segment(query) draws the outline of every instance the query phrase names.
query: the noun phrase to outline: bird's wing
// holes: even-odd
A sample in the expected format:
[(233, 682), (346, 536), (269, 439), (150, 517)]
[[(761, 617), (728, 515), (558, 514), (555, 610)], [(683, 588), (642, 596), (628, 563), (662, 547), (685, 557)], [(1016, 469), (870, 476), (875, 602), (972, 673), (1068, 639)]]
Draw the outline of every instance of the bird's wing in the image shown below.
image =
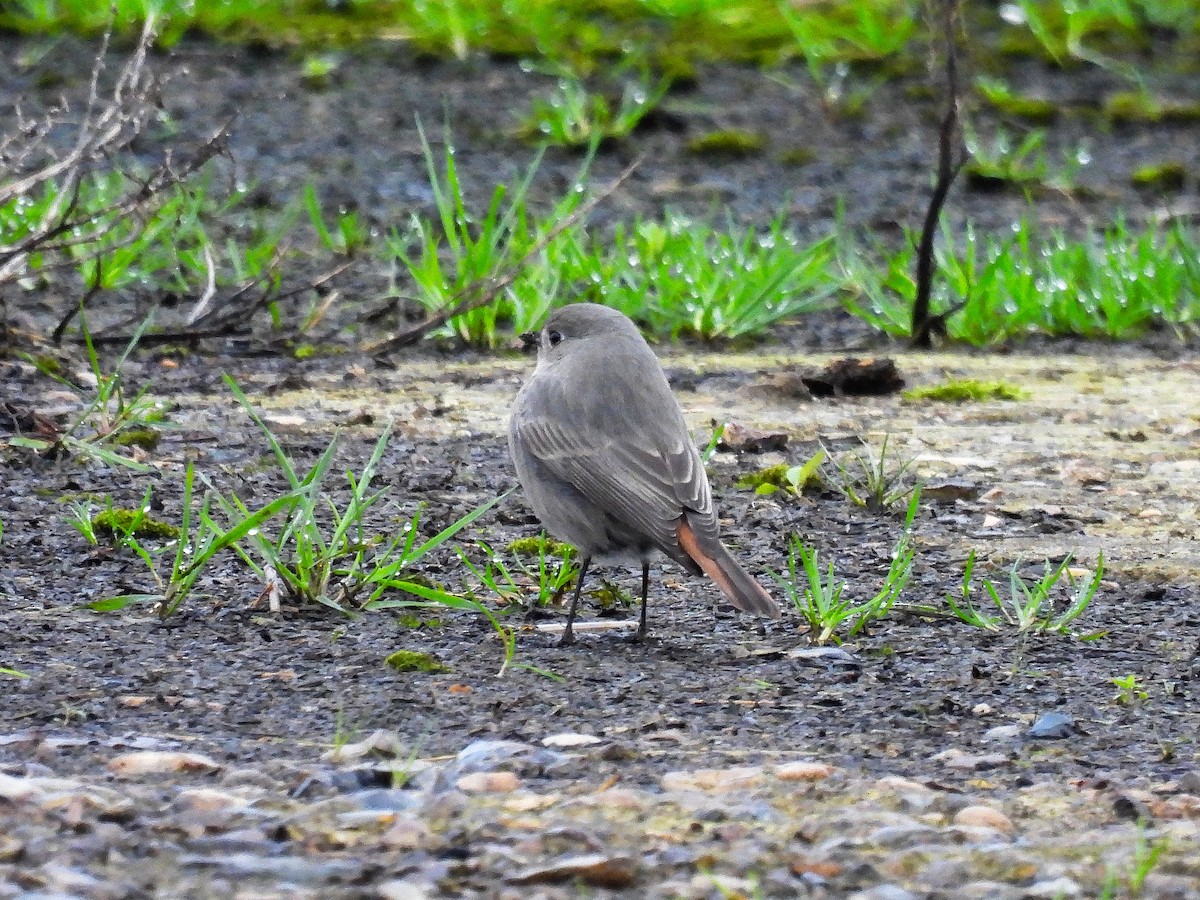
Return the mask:
[[(700, 459), (664, 381), (665, 397), (655, 396), (652, 404), (621, 402), (596, 402), (596, 392), (591, 393), (593, 409), (586, 408), (588, 392), (549, 389), (534, 403), (525, 405), (526, 412), (513, 418), (514, 437), (553, 474), (575, 487), (591, 502), (674, 557), (680, 552), (676, 523), (686, 508), (697, 514), (693, 526), (716, 537), (717, 528), (710, 487)], [(636, 409), (656, 409), (660, 414), (653, 418), (637, 414)], [(545, 412), (529, 415), (530, 408)]]

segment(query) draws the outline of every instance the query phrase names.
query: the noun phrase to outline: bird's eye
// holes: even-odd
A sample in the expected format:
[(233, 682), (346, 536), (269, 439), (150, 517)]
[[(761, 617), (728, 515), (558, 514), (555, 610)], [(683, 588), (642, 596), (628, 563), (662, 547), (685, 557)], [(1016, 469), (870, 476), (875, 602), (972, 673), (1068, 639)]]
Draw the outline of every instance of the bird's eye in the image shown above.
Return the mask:
[(559, 331), (552, 330), (547, 333), (547, 340), (552, 347), (558, 345), (564, 337)]

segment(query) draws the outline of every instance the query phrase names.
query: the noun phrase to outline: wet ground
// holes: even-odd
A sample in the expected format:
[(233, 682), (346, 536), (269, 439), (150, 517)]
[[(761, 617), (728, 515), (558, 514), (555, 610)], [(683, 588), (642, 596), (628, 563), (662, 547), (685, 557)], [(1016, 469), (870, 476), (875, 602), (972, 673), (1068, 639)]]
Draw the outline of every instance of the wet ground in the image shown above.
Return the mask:
[[(68, 522), (67, 502), (91, 495), (133, 505), (151, 483), (163, 519), (177, 520), (184, 462), (251, 502), (284, 489), (263, 439), (225, 391), (219, 373), (235, 374), (296, 460), (312, 462), (341, 427), (340, 469), (360, 470), (384, 422), (397, 421), (380, 473), (392, 491), (368, 516), (371, 529), (385, 535), (425, 503), (421, 527), (429, 535), (513, 484), (502, 437), (507, 407), (530, 360), (418, 349), (379, 364), (354, 353), (306, 361), (236, 355), (227, 344), (142, 355), (128, 373), (173, 409), (149, 477), (70, 457), (44, 461), (10, 450), (0, 471), (0, 632), (7, 697), (0, 709), (1, 814), (12, 823), (0, 845), (4, 897), (41, 889), (90, 896), (490, 896), (719, 896), (713, 877), (764, 877), (763, 896), (838, 896), (884, 886), (916, 896), (956, 896), (967, 881), (1002, 884), (977, 896), (1098, 896), (1111, 866), (1126, 890), (1138, 840), (1168, 841), (1147, 896), (1194, 896), (1200, 760), (1195, 682), (1200, 676), (1200, 423), (1195, 360), (1168, 338), (1124, 349), (1041, 346), (1000, 356), (903, 353), (835, 314), (781, 330), (760, 354), (664, 351), (664, 361), (699, 441), (715, 418), (786, 431), (788, 450), (764, 456), (717, 454), (711, 468), (729, 543), (752, 572), (782, 569), (790, 533), (816, 544), (858, 598), (877, 590), (901, 529), (902, 512), (860, 510), (833, 490), (797, 498), (735, 489), (736, 477), (779, 461), (802, 462), (818, 447), (888, 446), (932, 484), (917, 520), (915, 573), (899, 609), (838, 650), (816, 652), (798, 614), (764, 626), (724, 607), (715, 588), (665, 563), (652, 571), (649, 642), (629, 644), (620, 628), (585, 633), (576, 648), (555, 647), (556, 608), (523, 621), (508, 671), (494, 629), (479, 615), (435, 610), (416, 623), (385, 612), (348, 616), (286, 602), (279, 616), (255, 602), (263, 587), (235, 557), (221, 558), (180, 613), (164, 622), (142, 606), (100, 615), (80, 604), (153, 587), (143, 564), (126, 552), (88, 546)], [(284, 203), (314, 171), (323, 190), (385, 223), (426, 202), (412, 116), (453, 123), (465, 175), (482, 193), (530, 155), (505, 135), (518, 99), (540, 82), (509, 63), (417, 64), (392, 47), (364, 54), (328, 92), (300, 89), (295, 61), (197, 43), (162, 65), (187, 64), (166, 99), (181, 132), (195, 133), (238, 110), (231, 150), (240, 176), (261, 182), (265, 202)], [(791, 192), (790, 210), (802, 227), (826, 230), (842, 195), (852, 224), (885, 230), (915, 221), (926, 194), (931, 106), (899, 101), (903, 85), (880, 87), (863, 120), (829, 119), (805, 96), (747, 69), (703, 73), (687, 128), (771, 122), (771, 153), (731, 164), (681, 155), (681, 133), (664, 127), (638, 138), (648, 160), (600, 220), (677, 205), (763, 222)], [(1074, 627), (1081, 637), (980, 630), (915, 606), (943, 611), (971, 549), (998, 584), (1017, 561), (1028, 575), (1070, 552), (1086, 571), (1104, 554), (1107, 572), (1097, 598)], [(953, 377), (1001, 377), (1030, 391), (1029, 400), (956, 405), (906, 403), (898, 397), (800, 400), (778, 390), (777, 375), (820, 365), (844, 347), (893, 353), (910, 386)], [(1194, 133), (1179, 123), (1104, 134), (1087, 175), (1103, 189), (1087, 200), (1047, 197), (1038, 214), (1064, 224), (1150, 214), (1160, 203), (1126, 189), (1126, 166), (1150, 151), (1198, 160)], [(7, 397), (51, 417), (68, 417), (79, 401), (20, 361), (2, 363)], [(461, 536), (470, 554), (537, 531), (518, 491)], [(956, 194), (954, 210), (999, 227), (1026, 209), (1018, 198)], [(599, 741), (524, 752), (516, 765), (492, 742), (471, 765), (450, 760), (474, 740), (535, 746), (563, 732)], [(446, 547), (421, 562), (421, 574), (453, 589), (479, 587)], [(159, 762), (142, 774), (108, 766), (129, 750), (190, 751), (202, 760)], [(383, 660), (401, 648), (431, 652), (449, 672), (397, 674)], [(20, 299), (15, 318), (41, 334), (55, 298)], [(1048, 91), (1096, 91), (1098, 76), (1045, 71)], [(529, 870), (588, 851), (609, 859), (606, 873), (575, 862), (549, 874)], [(383, 747), (346, 760), (324, 755), (380, 731)], [(418, 772), (427, 764), (449, 767), (406, 790), (393, 789), (393, 770)], [(817, 153), (809, 167), (784, 168), (777, 152), (802, 143)], [(601, 806), (582, 825), (558, 804), (591, 794)], [(975, 804), (1003, 811), (1010, 821), (973, 824), (955, 817)], [(383, 275), (363, 268), (347, 289), (377, 298)], [(559, 187), (578, 161), (552, 152), (545, 176)], [(798, 761), (832, 767), (791, 781), (775, 767)], [(597, 176), (616, 173), (632, 152), (621, 148), (597, 161)], [(1026, 855), (989, 869), (981, 860), (998, 844)], [(591, 599), (585, 618), (610, 623), (628, 617)], [(454, 779), (513, 769), (521, 785)], [(1062, 846), (1065, 822), (1086, 823), (1074, 855)], [(4, 92), (37, 81), (30, 73), (2, 75)], [(379, 836), (408, 815), (420, 834)], [(1070, 146), (1084, 125), (1069, 121), (1053, 138)], [(603, 573), (632, 591), (634, 572)], [(329, 822), (316, 806), (346, 801)]]

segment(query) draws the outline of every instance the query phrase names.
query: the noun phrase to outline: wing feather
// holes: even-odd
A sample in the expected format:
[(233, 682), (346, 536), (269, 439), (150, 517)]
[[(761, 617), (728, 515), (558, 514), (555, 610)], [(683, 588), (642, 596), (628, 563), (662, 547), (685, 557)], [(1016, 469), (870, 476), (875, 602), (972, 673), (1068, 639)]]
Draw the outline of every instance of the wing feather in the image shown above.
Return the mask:
[(532, 378), (522, 393), (527, 393), (512, 424), (516, 439), (552, 473), (572, 485), (592, 503), (675, 558), (685, 554), (680, 545), (675, 525), (685, 509), (693, 512), (689, 519), (700, 537), (717, 539), (717, 524), (708, 479), (673, 396), (659, 368), (648, 384), (634, 385), (625, 373), (631, 369), (610, 363), (605, 383), (588, 385), (588, 390), (572, 390), (573, 385), (562, 379)]

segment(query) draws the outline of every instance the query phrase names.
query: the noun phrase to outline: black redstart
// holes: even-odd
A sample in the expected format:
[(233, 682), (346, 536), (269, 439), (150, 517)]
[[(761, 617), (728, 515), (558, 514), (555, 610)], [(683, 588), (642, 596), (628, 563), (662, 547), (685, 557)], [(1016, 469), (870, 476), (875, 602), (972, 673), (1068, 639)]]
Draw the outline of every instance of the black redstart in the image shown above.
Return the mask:
[(536, 337), (539, 355), (535, 371), (517, 395), (510, 420), (509, 443), (518, 477), (536, 514), (551, 533), (578, 548), (582, 565), (560, 644), (573, 644), (573, 622), (588, 566), (593, 557), (613, 556), (639, 559), (642, 564), (642, 604), (637, 639), (645, 635), (650, 555), (658, 549), (693, 574), (706, 573), (738, 609), (763, 617), (778, 618), (779, 608), (763, 587), (740, 567), (720, 540), (718, 521), (706, 472), (660, 364), (633, 322), (617, 310), (590, 303), (577, 303), (554, 311)]

